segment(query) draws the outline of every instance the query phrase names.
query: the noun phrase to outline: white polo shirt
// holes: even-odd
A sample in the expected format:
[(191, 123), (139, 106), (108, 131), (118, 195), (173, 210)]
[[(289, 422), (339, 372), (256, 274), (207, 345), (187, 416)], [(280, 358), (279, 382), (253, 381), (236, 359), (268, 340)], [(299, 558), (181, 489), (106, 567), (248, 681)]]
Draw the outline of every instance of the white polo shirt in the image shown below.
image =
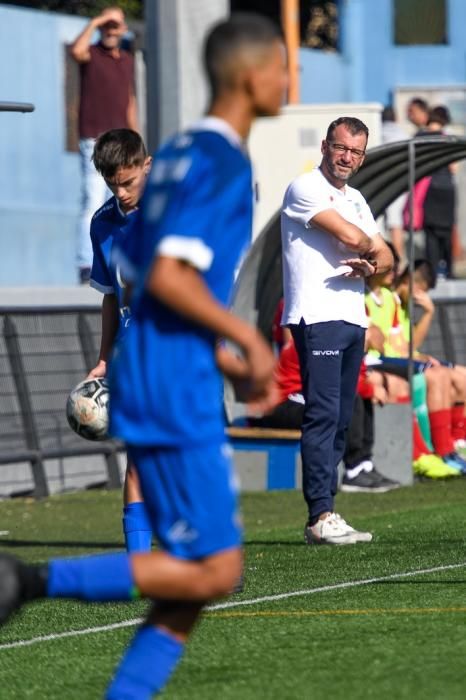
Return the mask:
[(339, 320), (364, 327), (368, 326), (364, 302), (364, 280), (360, 278), (348, 278), (341, 275), (348, 267), (342, 267), (341, 260), (359, 256), (331, 235), (309, 224), (312, 217), (325, 210), (334, 209), (346, 220), (356, 225), (371, 237), (378, 233), (378, 227), (364, 198), (359, 191), (346, 185), (342, 190), (333, 187), (324, 176), (318, 167), (311, 172), (301, 175), (292, 182), (285, 193), (281, 221), (283, 265), (284, 305), (282, 324), (299, 324), (302, 317), (306, 324)]

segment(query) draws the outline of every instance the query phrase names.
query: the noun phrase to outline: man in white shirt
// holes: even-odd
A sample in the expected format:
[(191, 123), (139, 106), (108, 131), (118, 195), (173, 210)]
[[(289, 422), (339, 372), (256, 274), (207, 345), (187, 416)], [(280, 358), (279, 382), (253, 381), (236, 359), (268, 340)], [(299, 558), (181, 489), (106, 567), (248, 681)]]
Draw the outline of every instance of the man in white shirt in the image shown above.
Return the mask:
[(303, 419), (302, 434), (303, 489), (309, 512), (305, 533), (306, 543), (348, 544), (372, 541), (371, 533), (357, 531), (346, 523), (332, 508), (337, 489), (338, 465), (344, 452), (345, 436), (352, 413), (367, 324), (364, 303), (364, 277), (392, 268), (392, 255), (378, 231), (377, 225), (362, 194), (345, 184), (363, 163), (369, 130), (358, 118), (342, 117), (331, 123), (321, 147), (322, 159), (320, 167), (300, 176), (291, 183), (285, 195), (282, 214), (282, 229), (284, 304), (282, 323), (291, 329), (299, 357), (306, 405)]

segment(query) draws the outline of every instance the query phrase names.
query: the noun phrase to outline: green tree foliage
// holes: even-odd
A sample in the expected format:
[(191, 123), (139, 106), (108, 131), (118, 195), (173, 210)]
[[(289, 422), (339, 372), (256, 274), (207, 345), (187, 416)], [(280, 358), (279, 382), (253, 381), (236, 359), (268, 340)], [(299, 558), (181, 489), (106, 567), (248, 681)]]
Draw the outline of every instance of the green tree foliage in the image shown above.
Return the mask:
[(92, 17), (98, 15), (105, 7), (112, 6), (120, 6), (128, 19), (143, 19), (143, 0), (102, 0), (3, 0), (3, 4), (18, 6), (51, 11), (74, 15)]

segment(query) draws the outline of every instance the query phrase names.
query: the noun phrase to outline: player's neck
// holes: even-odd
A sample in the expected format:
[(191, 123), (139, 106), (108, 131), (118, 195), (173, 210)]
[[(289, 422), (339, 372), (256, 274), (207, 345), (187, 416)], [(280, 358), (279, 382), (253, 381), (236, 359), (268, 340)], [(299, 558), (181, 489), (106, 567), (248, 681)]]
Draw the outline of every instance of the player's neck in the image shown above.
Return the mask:
[(223, 97), (215, 100), (212, 104), (207, 112), (208, 116), (214, 116), (224, 120), (236, 131), (244, 142), (248, 138), (254, 115), (250, 113), (240, 99), (237, 100), (229, 97)]

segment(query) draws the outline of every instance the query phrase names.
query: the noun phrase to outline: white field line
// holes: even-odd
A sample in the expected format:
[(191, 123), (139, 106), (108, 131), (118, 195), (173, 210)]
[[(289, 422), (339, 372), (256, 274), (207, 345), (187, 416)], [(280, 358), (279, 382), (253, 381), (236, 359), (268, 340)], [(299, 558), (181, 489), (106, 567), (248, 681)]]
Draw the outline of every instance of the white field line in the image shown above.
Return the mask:
[[(210, 606), (205, 610), (210, 612), (259, 604), (266, 602), (272, 602), (302, 596), (313, 595), (319, 593), (368, 585), (400, 578), (404, 578), (462, 568), (466, 567), (466, 561), (461, 563), (446, 565), (392, 574), (384, 576), (345, 582), (278, 594), (237, 601), (229, 601)], [(64, 638), (110, 631), (127, 627), (135, 626), (143, 622), (143, 617), (106, 625), (40, 636), (26, 640), (20, 640), (3, 644), (0, 644), (0, 651), (7, 649), (34, 645), (35, 644)]]

